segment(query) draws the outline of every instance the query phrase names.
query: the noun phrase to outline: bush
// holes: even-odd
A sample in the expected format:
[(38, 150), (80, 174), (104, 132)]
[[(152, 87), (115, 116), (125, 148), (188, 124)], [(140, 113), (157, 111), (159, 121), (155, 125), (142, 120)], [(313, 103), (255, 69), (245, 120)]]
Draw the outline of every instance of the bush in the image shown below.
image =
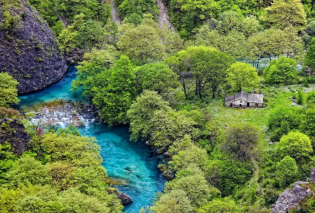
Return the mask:
[(286, 84), (284, 85), (295, 83), (297, 80), (297, 64), (295, 60), (290, 58), (282, 57), (278, 59), (280, 60), (275, 60), (271, 61), (270, 65), (265, 68), (264, 73), (264, 77), (267, 83), (276, 84)]

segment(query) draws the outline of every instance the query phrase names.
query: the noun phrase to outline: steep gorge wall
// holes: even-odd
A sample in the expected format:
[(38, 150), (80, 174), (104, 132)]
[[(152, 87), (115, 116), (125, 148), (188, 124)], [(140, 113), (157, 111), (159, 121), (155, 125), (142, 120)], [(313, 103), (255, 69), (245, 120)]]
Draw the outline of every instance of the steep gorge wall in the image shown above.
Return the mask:
[[(7, 7), (6, 3), (2, 4), (0, 3), (0, 23), (0, 27), (0, 72), (7, 72), (15, 78), (20, 83), (18, 87), (19, 94), (34, 92), (54, 83), (62, 78), (67, 68), (66, 63), (58, 47), (57, 41), (52, 31), (36, 10), (23, 0), (21, 0), (18, 4), (12, 7)], [(5, 26), (4, 25), (8, 19), (8, 12), (18, 21), (17, 23)]]

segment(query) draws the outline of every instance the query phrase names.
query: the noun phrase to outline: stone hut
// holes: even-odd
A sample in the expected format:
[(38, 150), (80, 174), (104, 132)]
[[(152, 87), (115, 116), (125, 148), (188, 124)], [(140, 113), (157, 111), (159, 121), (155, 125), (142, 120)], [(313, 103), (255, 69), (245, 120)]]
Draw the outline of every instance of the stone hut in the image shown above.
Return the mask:
[(225, 98), (225, 103), (226, 107), (232, 107), (236, 108), (240, 107), (244, 108), (249, 107), (262, 107), (264, 94), (256, 94), (254, 91), (254, 94), (252, 94), (241, 91), (241, 92), (235, 94)]

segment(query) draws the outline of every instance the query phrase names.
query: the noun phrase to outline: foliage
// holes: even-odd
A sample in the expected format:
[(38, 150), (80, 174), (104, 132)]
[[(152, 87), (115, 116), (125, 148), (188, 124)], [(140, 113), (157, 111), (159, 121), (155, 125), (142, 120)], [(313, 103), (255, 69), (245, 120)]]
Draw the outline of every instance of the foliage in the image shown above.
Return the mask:
[(208, 83), (212, 91), (212, 96), (215, 97), (216, 92), (219, 86), (223, 84), (225, 80), (226, 73), (229, 68), (234, 61), (234, 58), (227, 54), (216, 51), (211, 51), (205, 50), (207, 51), (201, 49), (193, 53), (191, 57), (191, 70), (195, 79), (196, 83), (196, 94), (202, 99), (202, 91)]
[(44, 185), (49, 183), (52, 179), (45, 168), (40, 162), (35, 160), (33, 157), (26, 155), (24, 156), (23, 156), (14, 163), (11, 170), (10, 171), (6, 173), (6, 179), (8, 179), (8, 183), (7, 185), (11, 187), (18, 186), (19, 184), (28, 185)]
[(238, 63), (233, 64), (229, 70), (228, 71), (227, 78), (227, 82), (232, 85), (233, 89), (237, 91), (242, 91), (243, 88), (251, 89), (258, 85), (258, 81), (259, 83), (259, 78), (257, 74), (256, 68), (253, 67), (249, 64), (244, 63), (240, 62), (236, 62)]
[(297, 99), (297, 104), (303, 105), (305, 102), (305, 97), (301, 89), (298, 90)]
[(163, 100), (157, 93), (157, 92), (145, 90), (136, 100), (130, 107), (130, 108), (127, 112), (127, 116), (130, 121), (131, 139), (136, 141), (140, 138), (148, 138), (152, 130), (152, 126), (151, 119), (153, 118), (155, 111), (162, 110), (166, 112), (171, 110), (169, 103)]
[(18, 95), (18, 91), (16, 87), (19, 83), (11, 76), (7, 73), (0, 73), (0, 107), (9, 107), (9, 105), (15, 103), (15, 104), (19, 103)]
[(299, 129), (299, 127), (301, 120), (300, 112), (299, 108), (295, 107), (290, 107), (280, 106), (275, 107), (270, 113), (268, 120), (268, 125), (271, 130), (274, 130), (279, 128), (283, 125), (281, 124), (286, 122), (289, 126), (289, 128), (290, 130)]
[(306, 109), (302, 119), (301, 130), (304, 133), (310, 137), (315, 137), (315, 125), (315, 111), (314, 106), (311, 106)]
[(297, 176), (298, 172), (298, 167), (294, 159), (288, 156), (286, 156), (277, 164), (277, 168), (276, 175), (279, 180), (281, 185), (284, 186), (286, 186), (294, 182)]
[(138, 90), (141, 92), (144, 90), (148, 90), (155, 91), (160, 95), (167, 97), (171, 91), (179, 86), (178, 78), (177, 74), (172, 71), (166, 64), (162, 63), (158, 63), (156, 64), (147, 64), (140, 67), (136, 68), (135, 73), (137, 77), (138, 86)]
[(190, 201), (187, 197), (186, 192), (180, 189), (178, 190), (173, 190), (168, 193), (164, 194), (162, 194), (160, 198), (153, 204), (155, 205), (151, 207), (152, 212), (157, 213), (163, 213), (167, 212), (178, 213), (188, 213), (192, 212), (193, 208), (191, 206)]
[(0, 107), (0, 119), (9, 118), (14, 118), (12, 119), (19, 118), (20, 116), (20, 115), (19, 111), (16, 110), (11, 108)]
[(117, 43), (117, 47), (122, 51), (122, 53), (128, 56), (136, 62), (140, 63), (144, 63), (148, 62), (162, 59), (164, 50), (162, 43), (160, 42), (159, 29), (158, 25), (154, 21), (149, 19), (145, 19), (141, 24), (136, 27), (132, 25), (126, 25), (124, 30), (121, 34)]
[(183, 151), (179, 151), (176, 155), (172, 156), (172, 159), (169, 163), (170, 165), (173, 170), (178, 171), (186, 168), (191, 164), (197, 165), (201, 168), (205, 169), (206, 165), (207, 165), (208, 159), (207, 152), (203, 149), (200, 148), (195, 145), (192, 144), (184, 150)]
[(305, 55), (304, 62), (305, 66), (309, 68), (311, 70), (311, 74), (315, 69), (315, 59), (314, 61), (315, 55), (315, 38), (312, 38), (311, 42), (307, 51)]
[(83, 61), (77, 67), (77, 77), (72, 83), (72, 90), (77, 91), (83, 88), (84, 90), (83, 95), (88, 96), (93, 96), (94, 93), (93, 88), (103, 84), (103, 82), (98, 74), (102, 72), (111, 68), (115, 63), (118, 57), (118, 53), (113, 46), (107, 46), (107, 48), (103, 50), (94, 49), (89, 53), (85, 53)]
[(60, 46), (61, 51), (65, 52), (69, 52), (75, 48), (78, 48), (86, 50), (90, 50), (94, 47), (102, 47), (105, 40), (106, 34), (102, 25), (100, 22), (91, 20), (85, 20), (85, 16), (82, 12), (81, 14), (75, 16), (73, 24), (63, 29), (60, 33), (58, 37), (58, 41)]
[(58, 29), (62, 21), (64, 25), (70, 25), (74, 22), (75, 16), (76, 16), (82, 13), (84, 14), (86, 20), (100, 21), (105, 24), (110, 16), (110, 10), (109, 4), (103, 1), (91, 0), (84, 0), (80, 1), (72, 0), (65, 1), (61, 0), (40, 0), (42, 1), (34, 0), (30, 0), (30, 3), (37, 9), (52, 28), (58, 37)]
[(215, 199), (207, 203), (198, 210), (198, 213), (214, 213), (218, 212), (231, 213), (237, 213), (241, 212), (240, 208), (237, 206), (233, 200), (227, 197), (223, 199)]
[(192, 140), (196, 140), (200, 134), (200, 130), (197, 128), (198, 124), (192, 119), (186, 116), (185, 114), (171, 110), (169, 111), (159, 110), (154, 112), (154, 116), (152, 118), (150, 122), (153, 124), (151, 129), (152, 133), (151, 134), (150, 143), (156, 146), (165, 148), (173, 144), (175, 140), (178, 140), (182, 138), (186, 135), (191, 135)]
[(192, 208), (193, 207), (199, 207), (206, 202), (208, 198), (210, 198), (212, 190), (212, 186), (206, 181), (202, 172), (198, 169), (194, 173), (191, 169), (191, 168), (186, 169), (188, 170), (183, 170), (177, 174), (176, 178), (170, 182), (167, 182), (165, 186), (165, 192), (168, 193), (175, 190), (182, 190), (186, 193), (187, 197), (191, 203)]
[(227, 129), (224, 133), (224, 140), (220, 146), (220, 148), (238, 159), (238, 160), (243, 161), (249, 160), (254, 154), (256, 150), (255, 150), (257, 146), (260, 142), (262, 137), (260, 130), (258, 128), (251, 124), (246, 124), (240, 123), (232, 126)]
[(127, 121), (126, 115), (127, 111), (135, 98), (136, 94), (136, 87), (135, 89), (136, 81), (136, 77), (133, 71), (132, 63), (127, 56), (121, 56), (121, 58), (115, 62), (115, 67), (102, 73), (109, 73), (107, 82), (96, 89), (96, 93), (93, 99), (93, 103), (100, 109), (101, 117), (107, 123), (112, 126), (112, 125), (121, 124)]
[(289, 26), (298, 27), (296, 28), (302, 29), (306, 24), (306, 16), (304, 8), (302, 3), (301, 0), (278, 0), (280, 1), (275, 1), (270, 7), (266, 8), (267, 13), (265, 17), (262, 18), (271, 25), (273, 25), (278, 28), (283, 29), (284, 29)]
[(284, 135), (281, 139), (279, 143), (277, 145), (277, 150), (280, 156), (284, 156), (282, 157), (288, 156), (295, 159), (298, 163), (304, 160), (310, 159), (310, 155), (313, 151), (312, 144), (311, 146), (311, 141), (308, 136), (302, 133), (296, 132), (290, 132), (288, 135)]
[(15, 161), (17, 157), (12, 153), (11, 149), (12, 149), (10, 144), (6, 142), (2, 145), (1, 143), (0, 146), (0, 185), (6, 182), (5, 176), (6, 178), (6, 173), (12, 168)]
[(232, 194), (236, 188), (240, 187), (248, 181), (252, 175), (252, 171), (244, 164), (238, 161), (231, 159), (228, 159), (224, 160), (218, 160), (210, 161), (207, 167), (206, 172), (206, 177), (209, 182), (220, 190), (222, 194), (222, 196), (227, 196)]
[(271, 61), (270, 65), (268, 66), (264, 69), (264, 77), (266, 81), (266, 82), (274, 84), (291, 84), (295, 82), (297, 78), (297, 65), (295, 60), (290, 58), (282, 57), (278, 59), (280, 60), (275, 60)]
[(145, 14), (148, 13), (152, 14), (153, 17), (157, 16), (159, 13), (158, 8), (154, 0), (138, 0), (134, 1), (126, 0), (115, 0), (115, 2), (118, 7), (119, 14), (124, 18), (125, 17), (126, 17), (130, 18), (130, 14), (136, 14), (140, 16), (140, 17), (144, 17)]

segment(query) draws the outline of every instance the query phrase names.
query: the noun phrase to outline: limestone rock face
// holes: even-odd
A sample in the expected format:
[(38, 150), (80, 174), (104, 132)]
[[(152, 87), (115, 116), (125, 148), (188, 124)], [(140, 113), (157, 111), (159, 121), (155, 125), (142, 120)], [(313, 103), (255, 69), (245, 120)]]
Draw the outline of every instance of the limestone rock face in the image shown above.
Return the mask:
[(290, 209), (299, 207), (299, 202), (303, 200), (308, 197), (308, 196), (313, 194), (313, 192), (309, 188), (301, 186), (301, 185), (306, 184), (308, 184), (308, 182), (297, 181), (299, 182), (296, 182), (293, 189), (291, 190), (286, 190), (281, 194), (272, 210), (273, 213), (284, 213), (289, 212)]
[(3, 143), (8, 142), (11, 146), (15, 154), (20, 155), (27, 149), (27, 143), (29, 142), (30, 138), (28, 134), (26, 133), (24, 125), (19, 120), (15, 119), (16, 120), (8, 119), (2, 119), (4, 120), (0, 120), (0, 144), (5, 144)]
[(19, 4), (9, 9), (0, 4), (0, 22), (4, 23), (5, 15), (3, 15), (9, 11), (18, 21), (18, 23), (10, 27), (1, 27), (0, 32), (0, 72), (7, 72), (15, 78), (19, 83), (18, 88), (19, 94), (34, 92), (54, 83), (62, 78), (67, 68), (66, 63), (58, 47), (57, 41), (52, 31), (44, 20), (36, 10), (27, 3), (27, 1), (21, 0)]

